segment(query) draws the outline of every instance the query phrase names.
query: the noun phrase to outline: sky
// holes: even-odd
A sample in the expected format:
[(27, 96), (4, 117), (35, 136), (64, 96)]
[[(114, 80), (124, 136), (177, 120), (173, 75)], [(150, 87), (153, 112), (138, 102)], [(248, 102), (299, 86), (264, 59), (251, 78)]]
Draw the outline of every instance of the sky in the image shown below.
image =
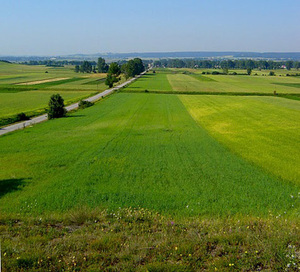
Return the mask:
[(111, 52), (115, 53), (144, 52), (206, 51), (237, 51), (260, 52), (300, 52), (300, 0), (158, 0), (28, 0), (0, 0), (0, 55), (50, 55), (87, 54)]

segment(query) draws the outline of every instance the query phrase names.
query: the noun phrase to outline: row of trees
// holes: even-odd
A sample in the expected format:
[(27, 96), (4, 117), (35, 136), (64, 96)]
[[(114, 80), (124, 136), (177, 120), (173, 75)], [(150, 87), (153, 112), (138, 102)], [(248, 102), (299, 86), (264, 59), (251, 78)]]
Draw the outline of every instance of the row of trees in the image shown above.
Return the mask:
[(133, 77), (141, 73), (145, 70), (144, 64), (140, 58), (136, 58), (124, 63), (120, 66), (118, 63), (114, 62), (110, 64), (107, 73), (107, 77), (105, 83), (107, 85), (111, 88), (115, 82), (118, 82), (121, 78), (119, 77), (122, 72), (124, 74), (126, 79), (130, 77)]
[(238, 69), (279, 69), (285, 66), (288, 71), (292, 68), (299, 69), (300, 67), (300, 61), (283, 61), (261, 60), (244, 59), (236, 60), (208, 60), (186, 59), (162, 59), (153, 62), (153, 66), (156, 67), (179, 68), (207, 68)]
[(135, 59), (130, 60), (126, 63), (125, 63), (121, 66), (122, 74), (123, 72), (126, 78), (133, 77), (140, 74), (145, 71), (145, 68), (143, 62), (140, 58), (133, 58)]
[(78, 72), (85, 73), (92, 73), (90, 72), (99, 73), (107, 73), (109, 68), (109, 67), (106, 63), (104, 58), (98, 58), (97, 64), (96, 62), (84, 61), (81, 63), (76, 65), (75, 68), (75, 72), (78, 73)]
[(96, 66), (94, 65), (92, 65), (92, 63), (88, 61), (83, 61), (83, 62), (80, 66), (78, 65), (75, 66), (75, 72), (78, 73), (78, 72), (85, 73), (89, 73), (94, 72), (94, 73), (98, 72), (96, 70)]
[[(82, 65), (84, 61), (68, 60), (37, 60), (39, 61), (34, 60), (30, 60), (30, 61), (21, 62), (22, 64), (29, 65), (43, 65), (53, 67), (62, 67), (66, 65), (78, 65), (78, 66)], [(96, 64), (96, 62), (94, 61), (90, 61), (91, 65), (95, 66)]]

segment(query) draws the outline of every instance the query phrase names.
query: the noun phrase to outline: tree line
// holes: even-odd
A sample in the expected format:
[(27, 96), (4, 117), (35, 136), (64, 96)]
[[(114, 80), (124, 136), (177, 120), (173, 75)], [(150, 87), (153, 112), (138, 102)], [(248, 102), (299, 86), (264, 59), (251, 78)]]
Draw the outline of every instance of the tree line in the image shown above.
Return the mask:
[(247, 59), (231, 60), (208, 60), (186, 59), (160, 59), (162, 60), (157, 60), (152, 63), (154, 67), (179, 68), (212, 68), (219, 69), (217, 68), (226, 69), (269, 69), (280, 69), (284, 67), (288, 70), (294, 68), (298, 70), (300, 67), (300, 62), (291, 60), (287, 61), (260, 60)]
[(105, 83), (107, 85), (111, 88), (115, 82), (117, 82), (121, 79), (119, 76), (122, 72), (127, 80), (128, 78), (133, 77), (134, 77), (145, 71), (145, 68), (143, 62), (140, 58), (134, 58), (134, 59), (127, 61), (129, 62), (124, 62), (121, 64), (114, 62), (110, 64), (107, 73), (107, 77)]
[[(30, 65), (43, 65), (53, 67), (63, 67), (66, 65), (82, 65), (84, 61), (68, 60), (38, 60), (40, 61), (35, 60), (31, 60), (29, 61), (21, 62), (21, 64)], [(96, 62), (94, 61), (90, 61), (91, 65), (95, 66), (96, 64)]]

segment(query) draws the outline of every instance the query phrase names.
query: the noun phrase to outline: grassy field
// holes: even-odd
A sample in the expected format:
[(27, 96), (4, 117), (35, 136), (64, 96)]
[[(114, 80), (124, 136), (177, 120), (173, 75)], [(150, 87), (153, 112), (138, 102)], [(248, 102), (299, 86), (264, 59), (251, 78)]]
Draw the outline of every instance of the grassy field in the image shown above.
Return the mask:
[(300, 185), (300, 143), (298, 140), (300, 133), (300, 103), (296, 101), (274, 97), (255, 97), (201, 96), (187, 96), (181, 96), (181, 99), (186, 106), (193, 117), (202, 126), (212, 135), (222, 143), (230, 148), (233, 152), (238, 154), (247, 160), (261, 166), (271, 173), (283, 179)]
[[(66, 118), (53, 120), (0, 137), (0, 224), (3, 271), (181, 271), (296, 271), (300, 265), (300, 242), (299, 218), (300, 202), (299, 139), (299, 101), (275, 97), (254, 96), (190, 95), (173, 94), (175, 86), (186, 84), (192, 93), (198, 83), (213, 84), (223, 77), (197, 74), (183, 74), (177, 70), (164, 70), (146, 75), (120, 92), (102, 100), (92, 107), (69, 114)], [(49, 82), (34, 91), (27, 90), (3, 94), (20, 95), (36, 92), (41, 96), (54, 88), (68, 94), (72, 93), (70, 85), (97, 86), (97, 76), (76, 81), (69, 81), (59, 85)], [(170, 94), (142, 93), (146, 90)], [(297, 85), (288, 86), (297, 92)], [(86, 90), (72, 92), (85, 94)], [(226, 84), (231, 85), (229, 76)]]
[(184, 69), (158, 69), (154, 75), (151, 71), (140, 80), (132, 84), (126, 91), (130, 92), (143, 92), (147, 90), (151, 92), (161, 92), (166, 93), (170, 92), (187, 93), (248, 93), (252, 94), (259, 93), (272, 95), (275, 91), (280, 94), (285, 94), (289, 93), (294, 94), (300, 94), (299, 81), (300, 83), (299, 77), (275, 76), (262, 76), (262, 74), (256, 76), (254, 75), (249, 76), (245, 75), (201, 75), (202, 70)]
[[(12, 118), (17, 114), (23, 112), (30, 116), (33, 116), (44, 112), (44, 108), (46, 107), (50, 97), (53, 94), (60, 93), (65, 100), (66, 104), (77, 101), (80, 99), (88, 97), (92, 94), (106, 89), (107, 87), (102, 79), (106, 76), (103, 74), (92, 74), (88, 75), (84, 74), (76, 74), (73, 69), (73, 67), (65, 67), (59, 68), (40, 66), (32, 66), (0, 62), (0, 125), (7, 123), (6, 119)], [(95, 80), (99, 80), (100, 80), (98, 84), (94, 84)], [(41, 81), (38, 85), (34, 83)], [(62, 80), (55, 81), (60, 78)], [(50, 82), (42, 82), (47, 80)]]
[(260, 216), (272, 213), (286, 213), (292, 216), (297, 211), (291, 207), (297, 203), (289, 196), (298, 194), (299, 184), (292, 185), (264, 172), (258, 167), (239, 157), (220, 144), (194, 121), (178, 97), (173, 95), (133, 94), (118, 94), (91, 108), (77, 113), (68, 118), (48, 122), (32, 128), (2, 137), (0, 142), (1, 150), (0, 177), (5, 187), (17, 187), (22, 189), (3, 195), (0, 201), (1, 211), (12, 213), (23, 213), (36, 214), (51, 211), (64, 211), (79, 205), (94, 207), (101, 205), (112, 208), (138, 206), (176, 215), (191, 215), (224, 216), (242, 214), (250, 214)]

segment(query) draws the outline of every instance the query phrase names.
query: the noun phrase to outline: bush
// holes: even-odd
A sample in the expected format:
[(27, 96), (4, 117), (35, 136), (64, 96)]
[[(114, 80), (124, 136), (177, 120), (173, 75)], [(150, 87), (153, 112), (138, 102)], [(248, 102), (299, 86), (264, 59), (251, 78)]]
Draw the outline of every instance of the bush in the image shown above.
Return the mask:
[(269, 74), (269, 76), (275, 76), (275, 75), (274, 71), (270, 71)]
[(81, 100), (78, 105), (79, 109), (83, 109), (94, 105), (95, 104), (89, 101), (83, 100)]
[(213, 75), (219, 75), (221, 73), (217, 71), (213, 71), (212, 74)]
[(64, 99), (59, 95), (61, 94), (53, 94), (50, 99), (49, 104), (48, 102), (49, 107), (48, 112), (48, 119), (51, 119), (63, 117), (66, 115), (66, 110), (64, 107)]
[(26, 114), (22, 112), (22, 113), (17, 114), (16, 119), (17, 123), (19, 121), (23, 121), (31, 119), (26, 115)]

